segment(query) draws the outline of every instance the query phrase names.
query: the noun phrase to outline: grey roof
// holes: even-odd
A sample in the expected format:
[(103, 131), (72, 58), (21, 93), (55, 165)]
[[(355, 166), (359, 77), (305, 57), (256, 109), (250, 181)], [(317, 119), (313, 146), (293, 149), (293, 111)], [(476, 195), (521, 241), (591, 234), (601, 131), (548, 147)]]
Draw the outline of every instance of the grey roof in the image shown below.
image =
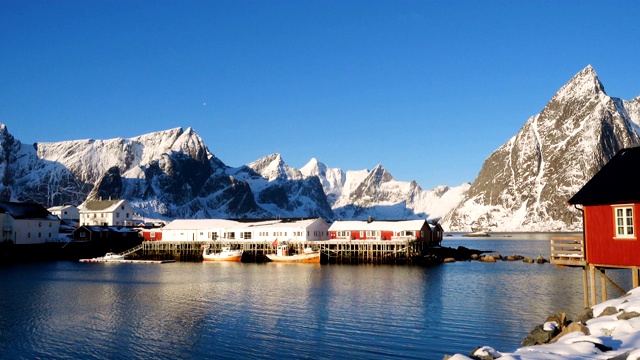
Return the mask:
[(636, 147), (621, 150), (586, 183), (572, 198), (568, 200), (568, 204), (595, 205), (614, 204), (633, 203), (640, 202), (640, 147)]
[(84, 205), (82, 211), (105, 211), (113, 209), (119, 205), (119, 203), (125, 200), (97, 200), (95, 201), (87, 201)]

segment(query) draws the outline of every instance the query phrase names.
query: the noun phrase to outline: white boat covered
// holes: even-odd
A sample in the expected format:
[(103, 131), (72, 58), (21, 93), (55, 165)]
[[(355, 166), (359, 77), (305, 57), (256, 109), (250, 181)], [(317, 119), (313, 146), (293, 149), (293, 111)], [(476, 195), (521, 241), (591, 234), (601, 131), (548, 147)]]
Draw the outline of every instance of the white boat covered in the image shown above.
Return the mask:
[(275, 262), (286, 262), (309, 263), (320, 263), (320, 251), (315, 251), (308, 247), (304, 249), (303, 253), (293, 254), (289, 254), (289, 250), (288, 245), (280, 245), (277, 249), (277, 254), (268, 254), (266, 255), (269, 260)]
[(243, 250), (239, 249), (240, 250), (233, 250), (229, 247), (223, 247), (220, 252), (213, 253), (209, 253), (210, 246), (204, 247), (202, 256), (204, 261), (234, 261), (239, 262), (242, 258)]
[(124, 255), (116, 254), (117, 253), (107, 252), (103, 258), (105, 260), (122, 260), (126, 257)]

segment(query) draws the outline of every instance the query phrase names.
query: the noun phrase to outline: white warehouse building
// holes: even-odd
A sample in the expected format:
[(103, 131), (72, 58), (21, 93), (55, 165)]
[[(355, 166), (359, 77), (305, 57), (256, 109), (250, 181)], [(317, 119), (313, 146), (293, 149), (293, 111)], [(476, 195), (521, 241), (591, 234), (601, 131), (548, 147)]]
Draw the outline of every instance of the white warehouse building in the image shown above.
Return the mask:
[(310, 219), (288, 219), (266, 220), (236, 220), (214, 219), (185, 219), (175, 220), (166, 225), (162, 230), (162, 241), (206, 241), (210, 240), (219, 241), (229, 240), (234, 241), (261, 241), (272, 242), (276, 240), (281, 241), (310, 241), (327, 240), (329, 236), (329, 225), (322, 218), (314, 218)]

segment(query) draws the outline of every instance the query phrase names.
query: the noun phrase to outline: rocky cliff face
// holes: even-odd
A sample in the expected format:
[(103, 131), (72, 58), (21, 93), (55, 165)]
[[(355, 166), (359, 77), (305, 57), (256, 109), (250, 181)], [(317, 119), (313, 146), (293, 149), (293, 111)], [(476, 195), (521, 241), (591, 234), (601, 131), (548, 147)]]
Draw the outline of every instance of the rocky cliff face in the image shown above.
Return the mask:
[(496, 231), (534, 231), (581, 230), (581, 216), (579, 212), (567, 206), (566, 201), (576, 192), (621, 148), (640, 146), (638, 126), (638, 99), (627, 102), (607, 95), (593, 68), (588, 66), (576, 75), (558, 91), (540, 113), (528, 119), (518, 133), (490, 155), (462, 201), (443, 220), (443, 226), (450, 231), (468, 231), (475, 228)]

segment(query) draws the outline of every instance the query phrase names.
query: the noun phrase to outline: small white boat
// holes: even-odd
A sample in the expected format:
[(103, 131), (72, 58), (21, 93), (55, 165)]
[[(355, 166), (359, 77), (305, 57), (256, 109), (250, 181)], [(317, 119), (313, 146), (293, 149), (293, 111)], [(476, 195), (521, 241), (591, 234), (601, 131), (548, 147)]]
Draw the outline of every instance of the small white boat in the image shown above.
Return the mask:
[(123, 255), (118, 254), (110, 252), (109, 252), (105, 254), (105, 256), (101, 259), (108, 260), (122, 260), (126, 257)]
[(213, 253), (209, 253), (209, 248), (210, 247), (206, 246), (203, 251), (202, 257), (204, 261), (234, 261), (239, 262), (242, 258), (243, 250), (233, 250), (229, 247), (223, 247), (220, 252)]
[(78, 261), (83, 262), (107, 262), (112, 261), (116, 262), (121, 261), (125, 259), (125, 255), (115, 254), (117, 253), (107, 252), (103, 257), (99, 257), (88, 259), (81, 259)]
[(282, 245), (277, 248), (277, 254), (268, 254), (266, 255), (269, 260), (275, 262), (305, 263), (320, 263), (320, 251), (315, 251), (308, 247), (304, 249), (303, 253), (299, 254), (289, 254), (288, 245)]

